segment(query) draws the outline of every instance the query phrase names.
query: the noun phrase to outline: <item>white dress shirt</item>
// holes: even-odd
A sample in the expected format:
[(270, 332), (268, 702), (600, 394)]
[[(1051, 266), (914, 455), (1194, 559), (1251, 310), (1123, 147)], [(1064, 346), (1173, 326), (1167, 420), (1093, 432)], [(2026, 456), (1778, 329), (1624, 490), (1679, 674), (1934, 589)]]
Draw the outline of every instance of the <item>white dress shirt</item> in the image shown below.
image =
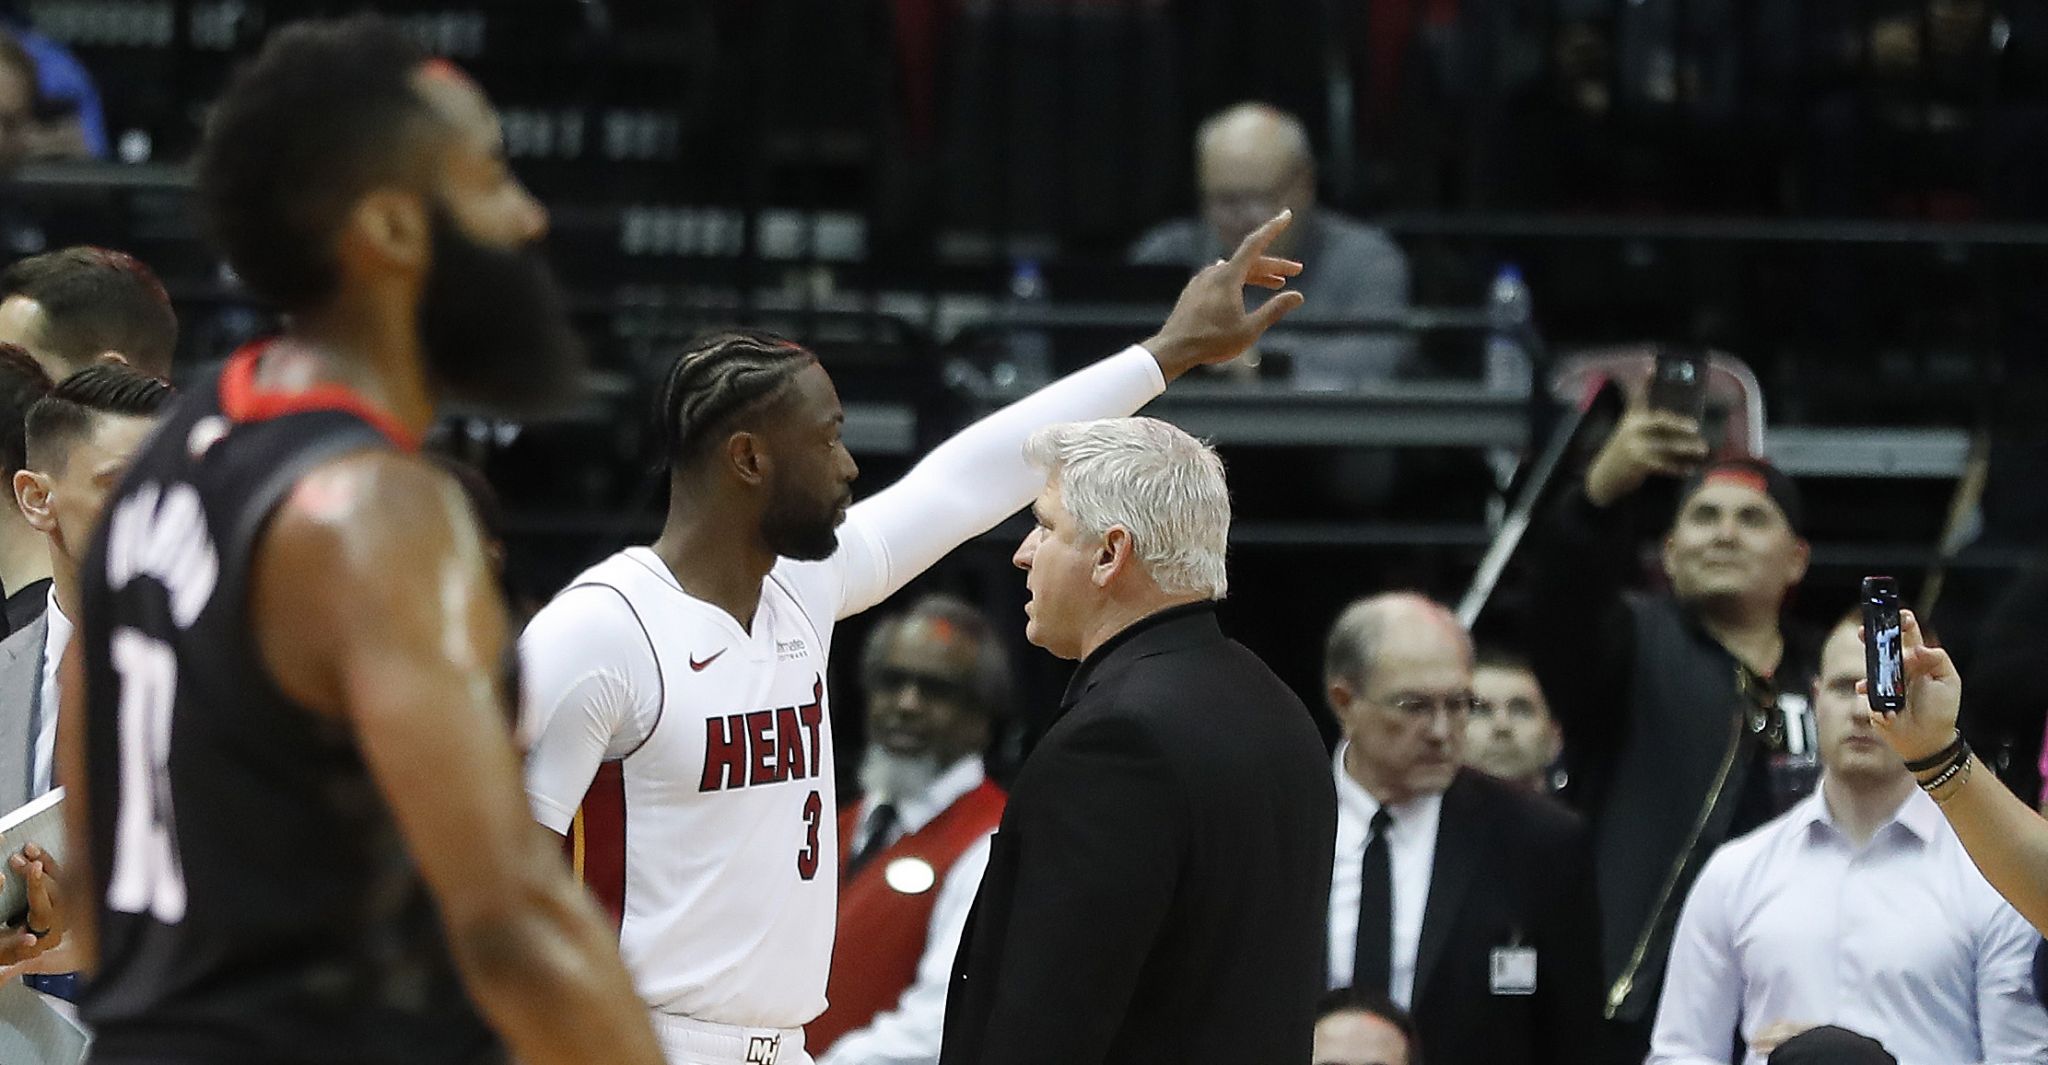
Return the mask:
[[(1392, 822), (1387, 830), (1392, 892), (1390, 982), (1388, 996), (1405, 1009), (1411, 1006), (1419, 941), (1432, 874), (1442, 800), (1440, 793), (1388, 807)], [(1349, 740), (1339, 744), (1334, 761), (1338, 814), (1329, 908), (1329, 978), (1332, 986), (1350, 985), (1354, 971), (1363, 859), (1372, 819), (1381, 806), (1343, 767)]]
[[(866, 1027), (847, 1032), (818, 1058), (818, 1065), (929, 1065), (939, 1060), (947, 990), (962, 933), (990, 856), (990, 837), (985, 835), (962, 853), (947, 873), (934, 904), (926, 944), (914, 979), (893, 1008), (876, 1015)], [(946, 809), (984, 781), (982, 759), (972, 755), (949, 766), (921, 796), (896, 802), (898, 826), (884, 846), (923, 828)], [(863, 800), (852, 837), (855, 847), (865, 841), (876, 804)], [(841, 929), (841, 935), (858, 935), (858, 929)]]
[[(1836, 1025), (1879, 1040), (1903, 1065), (1962, 1065), (1979, 1062), (2048, 1062), (2048, 1014), (2035, 998), (2030, 966), (2039, 935), (1984, 881), (1932, 800), (1916, 789), (1887, 823), (1859, 850), (1838, 826), (1825, 800), (1825, 786), (1780, 817), (1715, 852), (1699, 875), (1680, 917), (1655, 1025), (1648, 1065), (1724, 1065), (1736, 1031), (1745, 1044), (1776, 1022)], [(1744, 1061), (1760, 1065), (1766, 1058), (1750, 1051)]]
[(58, 607), (52, 587), (46, 615), (48, 620), (41, 679), (41, 694), (33, 765), (34, 795), (45, 795), (52, 787), (59, 701), (57, 682), (60, 661), (73, 634), (73, 624)]

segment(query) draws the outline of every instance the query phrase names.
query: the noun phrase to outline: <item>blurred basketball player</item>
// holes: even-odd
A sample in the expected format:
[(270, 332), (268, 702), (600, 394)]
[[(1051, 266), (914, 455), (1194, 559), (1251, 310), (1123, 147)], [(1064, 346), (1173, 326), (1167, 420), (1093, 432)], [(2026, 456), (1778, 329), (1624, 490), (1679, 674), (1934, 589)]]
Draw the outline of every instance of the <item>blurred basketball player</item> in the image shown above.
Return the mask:
[(77, 925), (98, 965), (81, 1002), (98, 1062), (177, 1065), (219, 1062), (658, 1062), (658, 1051), (605, 928), (582, 890), (525, 815), (507, 727), (506, 622), (467, 502), (450, 478), (415, 451), (443, 399), (514, 412), (570, 390), (581, 364), (548, 272), (534, 252), (547, 216), (506, 169), (496, 117), (481, 93), (449, 65), (425, 61), (391, 23), (367, 19), (292, 25), (276, 34), (215, 105), (198, 163), (199, 198), (216, 241), (247, 286), (290, 316), (283, 337), (245, 349), (170, 414), (122, 480), (84, 567), (80, 651), (66, 659), (61, 770), (75, 839), (83, 832), (89, 894)]

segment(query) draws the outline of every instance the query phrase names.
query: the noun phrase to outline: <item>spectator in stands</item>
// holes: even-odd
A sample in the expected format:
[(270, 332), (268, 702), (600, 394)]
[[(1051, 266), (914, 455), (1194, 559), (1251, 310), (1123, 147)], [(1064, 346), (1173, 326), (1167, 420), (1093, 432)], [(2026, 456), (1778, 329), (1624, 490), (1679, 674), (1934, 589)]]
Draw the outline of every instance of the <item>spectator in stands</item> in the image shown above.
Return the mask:
[(104, 159), (109, 155), (103, 109), (98, 89), (89, 71), (63, 43), (35, 31), (28, 23), (11, 13), (0, 13), (0, 32), (11, 34), (33, 61), (35, 73), (35, 94), (40, 106), (30, 146), (31, 157), (41, 159)]
[[(1133, 262), (1180, 265), (1195, 271), (1224, 257), (1243, 237), (1284, 207), (1296, 213), (1279, 254), (1302, 262), (1306, 269), (1297, 281), (1307, 301), (1295, 322), (1398, 314), (1409, 306), (1410, 276), (1405, 254), (1383, 231), (1316, 204), (1316, 166), (1304, 128), (1294, 116), (1264, 104), (1244, 102), (1204, 121), (1195, 142), (1202, 218), (1166, 222), (1140, 237), (1129, 253)], [(1271, 332), (1260, 342), (1260, 352), (1286, 354), (1292, 361), (1292, 379), (1299, 387), (1328, 390), (1392, 378), (1403, 366), (1409, 346), (1400, 334), (1289, 329)]]
[(1467, 765), (1542, 794), (1556, 793), (1559, 783), (1555, 767), (1562, 749), (1562, 733), (1553, 718), (1538, 679), (1525, 656), (1497, 646), (1479, 647), (1472, 682), (1477, 699), (1467, 723)]
[[(46, 605), (51, 574), (47, 542), (29, 523), (18, 506), (12, 504), (10, 489), (10, 504), (0, 508), (0, 597), (5, 597), (4, 615), (0, 615), (0, 637), (32, 623)], [(43, 367), (17, 345), (0, 343), (0, 478), (11, 487), (15, 473), (25, 466), (25, 421), (30, 409), (53, 385)]]
[[(1637, 403), (1626, 412), (1578, 485), (1566, 492), (1539, 528), (1531, 552), (1532, 596), (1528, 647), (1573, 759), (1575, 797), (1590, 813), (1602, 910), (1608, 1016), (1616, 1022), (1616, 1061), (1640, 1061), (1645, 1051), (1674, 918), (1701, 863), (1722, 842), (1759, 826), (1781, 811), (1781, 797), (1798, 789), (1772, 777), (1772, 754), (1783, 749), (1788, 714), (1802, 714), (1819, 643), (1781, 618), (1785, 599), (1805, 574), (1810, 549), (1800, 535), (1801, 508), (1791, 479), (1758, 460), (1730, 459), (1703, 466), (1708, 450), (1693, 420)], [(1636, 531), (1645, 516), (1636, 492), (1652, 475), (1691, 475), (1663, 542), (1661, 559), (1670, 592), (1632, 593), (1625, 589), (1639, 559)]]
[(841, 810), (840, 933), (835, 943), (825, 1013), (805, 1027), (806, 1041), (824, 1050), (820, 1065), (908, 1065), (939, 1060), (947, 988), (961, 934), (988, 861), (989, 838), (1001, 818), (1005, 793), (985, 776), (981, 755), (990, 745), (994, 722), (1007, 710), (1011, 680), (1008, 657), (985, 615), (963, 600), (934, 595), (872, 630), (861, 661), (868, 735), (860, 776), (865, 797)]
[(1460, 765), (1473, 701), (1473, 649), (1464, 629), (1447, 609), (1418, 595), (1387, 593), (1353, 603), (1338, 617), (1325, 642), (1325, 694), (1344, 735), (1333, 762), (1339, 813), (1329, 909), (1328, 982), (1382, 993), (1411, 1011), (1435, 1065), (1580, 1065), (1601, 1040), (1599, 931), (1588, 838), (1579, 818), (1555, 802)]
[(96, 361), (122, 362), (154, 377), (168, 378), (177, 341), (178, 322), (170, 300), (154, 273), (143, 262), (125, 253), (97, 247), (74, 246), (20, 260), (0, 274), (0, 342), (14, 343), (28, 350), (58, 380)]
[(1381, 994), (1343, 986), (1327, 993), (1318, 1004), (1311, 1061), (1316, 1065), (1423, 1065), (1414, 1022), (1407, 1012)]
[(1814, 694), (1823, 775), (1819, 791), (1759, 830), (1724, 846), (1705, 863), (1678, 922), (1649, 1065), (1701, 1065), (1728, 1060), (1729, 1032), (1739, 1031), (1750, 1065), (1781, 1061), (1803, 1034), (1827, 1024), (1874, 1039), (1905, 1065), (1980, 1062), (2048, 1061), (2048, 1013), (2035, 998), (2031, 968), (2038, 936), (1983, 878), (1933, 802), (1878, 734), (1858, 685), (1866, 673), (1859, 614), (1839, 621), (1824, 646)]

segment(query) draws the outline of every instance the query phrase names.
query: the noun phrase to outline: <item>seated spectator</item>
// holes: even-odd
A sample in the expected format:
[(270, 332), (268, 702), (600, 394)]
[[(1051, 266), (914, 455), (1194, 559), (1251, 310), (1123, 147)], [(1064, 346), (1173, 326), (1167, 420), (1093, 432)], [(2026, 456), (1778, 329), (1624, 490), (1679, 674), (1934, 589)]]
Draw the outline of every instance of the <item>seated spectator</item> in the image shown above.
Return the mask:
[(122, 252), (91, 246), (73, 246), (19, 260), (0, 273), (0, 342), (17, 344), (34, 356), (56, 380), (98, 361), (120, 362), (159, 379), (169, 377), (178, 337), (178, 323), (171, 301), (154, 272), (137, 258)]
[(1477, 698), (1467, 722), (1467, 765), (1542, 794), (1557, 792), (1561, 774), (1554, 770), (1562, 748), (1562, 735), (1552, 715), (1536, 675), (1525, 657), (1499, 647), (1481, 646), (1477, 653), (1472, 683)]
[[(1537, 528), (1529, 549), (1533, 604), (1526, 644), (1572, 756), (1575, 798), (1590, 814), (1602, 915), (1608, 1016), (1617, 1022), (1615, 1061), (1639, 1062), (1645, 1052), (1673, 924), (1698, 868), (1718, 844), (1768, 822), (1811, 782), (1774, 776), (1773, 755), (1784, 750), (1788, 718), (1801, 728), (1819, 642), (1783, 618), (1783, 605), (1805, 574), (1810, 548), (1802, 538), (1800, 497), (1790, 479), (1761, 461), (1729, 458), (1703, 466), (1708, 450), (1693, 420), (1637, 403), (1631, 405), (1584, 475)], [(1649, 477), (1689, 474), (1660, 552), (1669, 592), (1630, 592), (1639, 557), (1637, 530), (1650, 517), (1636, 495)]]
[(1843, 1032), (1867, 1037), (1904, 1065), (2048, 1060), (2048, 1014), (2035, 997), (2031, 970), (2038, 936), (1984, 879), (1932, 800), (1879, 735), (1858, 685), (1866, 673), (1858, 615), (1838, 623), (1825, 644), (1814, 694), (1823, 771), (1819, 791), (1764, 827), (1719, 849), (1704, 865), (1680, 916), (1652, 1041), (1650, 1065), (1701, 1065), (1728, 1062), (1729, 1032), (1739, 1032), (1749, 1065), (1798, 1059), (1800, 1037), (1828, 1025), (1840, 1032), (1813, 1034), (1810, 1041), (1855, 1045)]
[(874, 628), (861, 659), (868, 734), (860, 775), (865, 797), (841, 810), (840, 932), (834, 946), (826, 1013), (805, 1027), (806, 1041), (822, 1049), (821, 1065), (901, 1065), (939, 1060), (946, 995), (959, 940), (989, 857), (989, 841), (1004, 808), (1004, 792), (985, 777), (981, 754), (989, 746), (994, 722), (1006, 711), (1011, 681), (1007, 657), (985, 616), (961, 599), (934, 595)]
[(1329, 991), (1318, 1003), (1311, 1062), (1315, 1065), (1423, 1065), (1412, 1017), (1381, 994), (1344, 987)]
[[(1406, 256), (1383, 231), (1316, 204), (1316, 166), (1304, 128), (1294, 116), (1264, 104), (1244, 103), (1217, 114), (1201, 125), (1196, 144), (1202, 218), (1166, 222), (1143, 235), (1129, 251), (1132, 262), (1181, 265), (1196, 271), (1224, 257), (1248, 234), (1284, 207), (1295, 212), (1295, 220), (1269, 252), (1301, 261), (1306, 269), (1293, 284), (1307, 299), (1295, 323), (1399, 314), (1409, 306), (1410, 280)], [(1403, 366), (1410, 345), (1399, 333), (1275, 329), (1258, 344), (1260, 353), (1291, 358), (1291, 379), (1299, 388), (1337, 390), (1394, 377)]]
[(1329, 912), (1328, 982), (1383, 994), (1410, 1011), (1436, 1065), (1580, 1065), (1602, 1038), (1598, 930), (1588, 838), (1580, 820), (1558, 803), (1461, 766), (1467, 716), (1473, 703), (1473, 650), (1466, 632), (1447, 608), (1415, 594), (1388, 594), (1355, 602), (1342, 613), (1326, 638), (1325, 693), (1344, 734), (1332, 764), (1339, 801)]

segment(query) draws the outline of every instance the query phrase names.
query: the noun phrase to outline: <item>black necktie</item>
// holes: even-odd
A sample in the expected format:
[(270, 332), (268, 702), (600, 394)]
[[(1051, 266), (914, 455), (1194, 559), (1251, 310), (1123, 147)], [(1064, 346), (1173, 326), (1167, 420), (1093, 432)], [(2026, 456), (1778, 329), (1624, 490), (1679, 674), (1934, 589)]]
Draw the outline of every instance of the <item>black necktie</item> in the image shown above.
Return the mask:
[(892, 803), (882, 802), (875, 807), (869, 819), (869, 829), (860, 846), (850, 857), (846, 874), (850, 876), (887, 847), (898, 824), (897, 810)]
[(1372, 818), (1362, 864), (1360, 903), (1353, 981), (1353, 987), (1386, 994), (1390, 985), (1392, 888), (1389, 849), (1386, 833), (1393, 820), (1383, 807)]

